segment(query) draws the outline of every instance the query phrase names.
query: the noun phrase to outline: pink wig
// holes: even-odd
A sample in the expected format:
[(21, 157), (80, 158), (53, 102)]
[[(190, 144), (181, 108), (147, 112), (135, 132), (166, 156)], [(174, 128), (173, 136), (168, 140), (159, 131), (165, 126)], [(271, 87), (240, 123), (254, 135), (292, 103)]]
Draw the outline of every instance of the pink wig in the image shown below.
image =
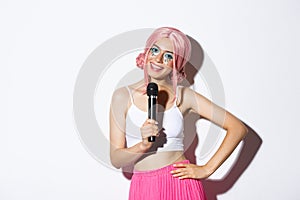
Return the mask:
[(146, 63), (145, 61), (148, 56), (149, 51), (150, 49), (154, 44), (154, 43), (162, 38), (169, 38), (172, 42), (174, 51), (173, 70), (172, 79), (174, 92), (176, 93), (177, 82), (178, 82), (182, 81), (185, 77), (186, 75), (184, 71), (184, 67), (190, 58), (191, 52), (191, 46), (190, 41), (186, 35), (177, 29), (170, 27), (162, 27), (157, 29), (151, 34), (146, 42), (146, 46), (143, 53), (140, 53), (138, 57), (136, 58), (136, 62), (137, 66), (144, 70), (144, 74), (145, 84), (146, 86), (148, 83), (148, 75), (146, 67), (145, 68)]

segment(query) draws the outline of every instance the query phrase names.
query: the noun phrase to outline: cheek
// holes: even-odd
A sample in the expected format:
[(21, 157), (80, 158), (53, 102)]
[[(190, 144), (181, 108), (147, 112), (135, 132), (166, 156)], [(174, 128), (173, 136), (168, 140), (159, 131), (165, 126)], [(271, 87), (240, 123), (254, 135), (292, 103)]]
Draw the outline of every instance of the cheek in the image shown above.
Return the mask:
[(146, 59), (146, 63), (150, 63), (149, 62), (154, 60), (155, 58), (155, 56), (153, 56), (149, 53)]
[(169, 61), (166, 65), (170, 68), (173, 69), (173, 61)]

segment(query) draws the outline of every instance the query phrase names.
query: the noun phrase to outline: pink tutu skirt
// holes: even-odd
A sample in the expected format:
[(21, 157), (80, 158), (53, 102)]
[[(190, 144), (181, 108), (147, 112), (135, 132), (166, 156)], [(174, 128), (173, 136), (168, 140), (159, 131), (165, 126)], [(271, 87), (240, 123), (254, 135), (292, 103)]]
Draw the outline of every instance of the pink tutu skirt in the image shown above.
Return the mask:
[[(206, 199), (202, 184), (200, 180), (192, 179), (184, 179), (180, 180), (179, 178), (173, 177), (170, 171), (176, 169), (171, 165), (155, 170), (143, 171), (134, 171), (131, 182), (129, 196), (129, 200), (204, 200)], [(189, 163), (188, 159), (180, 162), (181, 163)]]

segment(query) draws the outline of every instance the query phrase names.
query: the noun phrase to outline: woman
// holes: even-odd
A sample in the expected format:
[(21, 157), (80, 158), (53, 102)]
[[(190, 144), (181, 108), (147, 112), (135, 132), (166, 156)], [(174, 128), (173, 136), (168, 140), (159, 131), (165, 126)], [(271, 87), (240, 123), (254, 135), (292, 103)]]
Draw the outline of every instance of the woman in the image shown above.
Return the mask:
[[(190, 58), (191, 50), (191, 45), (187, 36), (177, 29), (168, 27), (163, 27), (155, 30), (147, 40), (145, 50), (137, 57), (137, 66), (144, 70), (144, 79), (131, 85), (116, 90), (112, 98), (110, 114), (110, 140), (111, 144), (110, 153), (112, 164), (117, 168), (134, 165), (134, 170), (131, 182), (129, 200), (156, 199), (177, 199), (206, 199), (200, 180), (208, 177), (217, 170), (220, 165), (226, 160), (246, 134), (247, 130), (243, 123), (230, 113), (216, 105), (204, 97), (189, 88), (180, 86), (176, 84), (185, 78), (184, 67)], [(202, 166), (192, 164), (184, 157), (183, 138), (183, 116), (189, 112), (194, 112), (223, 128), (227, 131), (225, 138), (218, 150), (206, 164)], [(159, 89), (158, 100), (158, 116), (156, 120), (147, 119), (147, 102), (146, 87), (149, 82), (157, 83)], [(148, 142), (149, 136), (156, 136), (156, 142)]]

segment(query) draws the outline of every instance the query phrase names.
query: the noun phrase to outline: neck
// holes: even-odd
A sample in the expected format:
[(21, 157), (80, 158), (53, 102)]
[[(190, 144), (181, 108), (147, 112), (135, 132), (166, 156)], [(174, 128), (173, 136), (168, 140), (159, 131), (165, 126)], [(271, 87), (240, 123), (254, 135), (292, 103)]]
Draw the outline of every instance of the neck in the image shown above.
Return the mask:
[(153, 82), (159, 85), (164, 86), (168, 86), (172, 85), (172, 82), (169, 80), (165, 79), (157, 80), (159, 79), (149, 78), (149, 82)]
[(167, 92), (169, 96), (175, 93), (173, 86), (173, 85), (172, 81), (164, 79), (163, 80), (159, 80), (151, 78), (150, 77), (149, 82), (153, 82), (157, 84), (158, 86), (159, 91), (165, 91)]

